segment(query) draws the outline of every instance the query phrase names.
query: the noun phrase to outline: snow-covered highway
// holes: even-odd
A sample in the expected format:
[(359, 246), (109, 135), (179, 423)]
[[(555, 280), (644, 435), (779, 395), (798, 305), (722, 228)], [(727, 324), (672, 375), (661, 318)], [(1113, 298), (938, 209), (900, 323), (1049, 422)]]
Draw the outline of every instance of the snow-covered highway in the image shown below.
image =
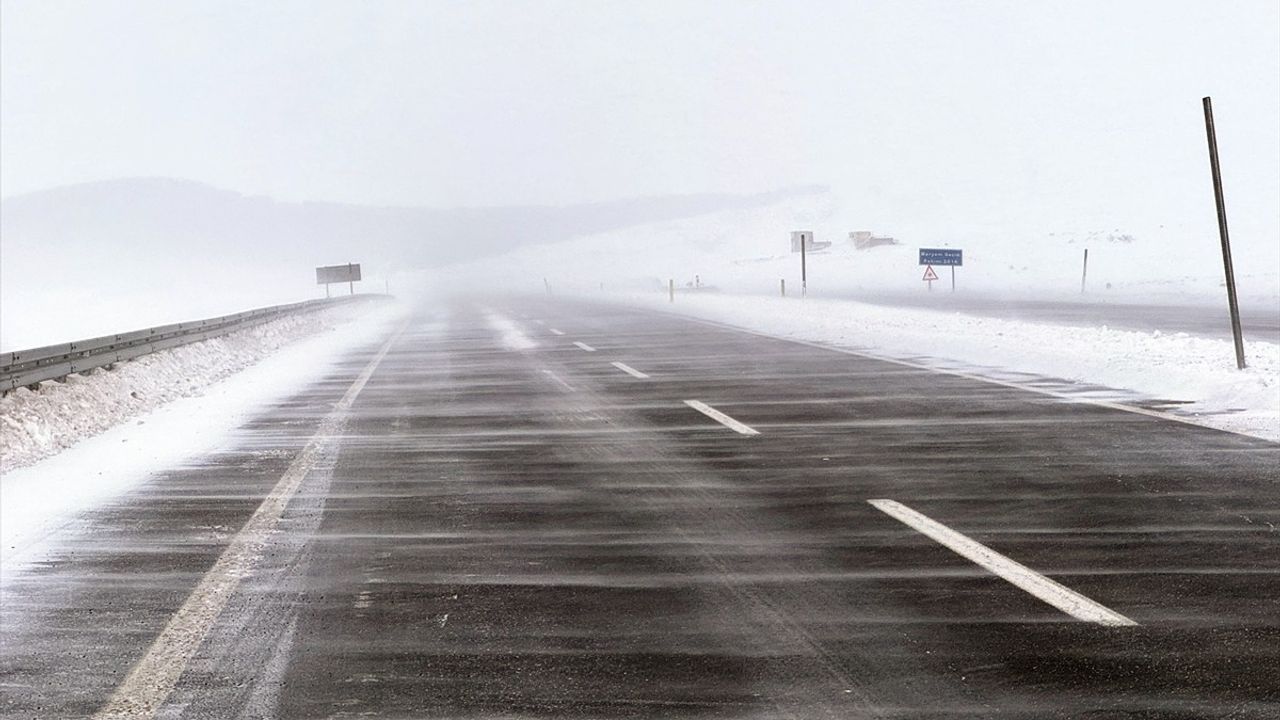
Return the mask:
[(237, 430), (230, 446), (156, 473), (116, 500), (86, 511), (50, 542), (44, 561), (3, 578), (0, 713), (7, 717), (972, 717), (1264, 717), (1280, 710), (1280, 444), (1053, 395), (618, 305), (521, 297), (427, 309), (335, 362), (326, 376), (272, 405)]

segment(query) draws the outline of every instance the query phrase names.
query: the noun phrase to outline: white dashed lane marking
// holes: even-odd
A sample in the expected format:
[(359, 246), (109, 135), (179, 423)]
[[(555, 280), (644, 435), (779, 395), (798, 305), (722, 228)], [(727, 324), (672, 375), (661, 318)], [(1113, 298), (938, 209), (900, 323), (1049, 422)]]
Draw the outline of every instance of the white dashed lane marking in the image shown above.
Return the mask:
[(624, 363), (618, 362), (612, 362), (611, 365), (636, 378), (641, 379), (650, 379), (649, 375), (633, 368)]
[(575, 341), (573, 344), (579, 348), (585, 351), (590, 352), (594, 352), (597, 350), (595, 348), (582, 342)]
[(704, 414), (740, 434), (745, 435), (759, 435), (758, 431), (714, 408), (698, 400), (684, 400), (685, 404), (694, 409)]
[(955, 531), (896, 501), (885, 499), (874, 499), (867, 501), (878, 509), (1034, 596), (1077, 619), (1107, 626), (1133, 626), (1137, 623), (960, 533)]

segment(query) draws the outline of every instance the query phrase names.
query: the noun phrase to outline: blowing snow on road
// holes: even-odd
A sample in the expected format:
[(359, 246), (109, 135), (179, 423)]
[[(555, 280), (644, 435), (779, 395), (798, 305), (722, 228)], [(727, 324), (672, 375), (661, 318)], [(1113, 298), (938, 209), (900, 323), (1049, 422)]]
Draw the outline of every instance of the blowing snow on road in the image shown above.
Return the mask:
[(1280, 715), (1280, 75), (1280, 6), (1273, 0), (1078, 0), (1069, 4), (872, 0), (450, 2), (0, 0), (0, 720), (310, 720), (316, 718), (862, 720), (1277, 719)]

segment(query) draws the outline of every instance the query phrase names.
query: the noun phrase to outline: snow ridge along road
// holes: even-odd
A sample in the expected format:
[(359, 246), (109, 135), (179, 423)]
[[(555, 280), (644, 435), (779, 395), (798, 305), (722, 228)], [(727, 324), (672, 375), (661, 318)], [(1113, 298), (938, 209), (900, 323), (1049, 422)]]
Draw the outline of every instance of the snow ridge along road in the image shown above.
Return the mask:
[(654, 295), (605, 295), (606, 300), (800, 342), (808, 342), (868, 357), (1015, 385), (1077, 402), (1090, 402), (1118, 409), (1148, 410), (1166, 418), (1280, 442), (1280, 344), (1252, 338), (1245, 347), (1249, 368), (1237, 371), (1230, 340), (1099, 327), (1080, 327), (975, 316), (935, 309), (887, 307), (853, 301), (806, 298), (802, 309), (796, 299), (702, 294), (683, 296), (673, 305)]
[(323, 419), (319, 429), (290, 465), (275, 487), (230, 542), (226, 549), (172, 618), (144, 656), (134, 667), (104, 707), (94, 715), (96, 720), (140, 720), (153, 717), (170, 693), (223, 610), (243, 576), (250, 572), (293, 496), (319, 456), (335, 451), (334, 444), (347, 420), (348, 412), (357, 397), (403, 331), (403, 326), (386, 342), (353, 382), (328, 416)]
[(368, 323), (382, 312), (359, 303), (288, 315), (220, 336), (148, 354), (120, 364), (112, 370), (95, 369), (86, 375), (72, 375), (63, 383), (46, 382), (37, 392), (18, 387), (0, 399), (0, 472), (8, 472), (49, 457), (85, 439), (180, 398), (190, 397), (206, 391), (210, 385), (250, 366), (304, 338), (330, 331), (359, 318)]

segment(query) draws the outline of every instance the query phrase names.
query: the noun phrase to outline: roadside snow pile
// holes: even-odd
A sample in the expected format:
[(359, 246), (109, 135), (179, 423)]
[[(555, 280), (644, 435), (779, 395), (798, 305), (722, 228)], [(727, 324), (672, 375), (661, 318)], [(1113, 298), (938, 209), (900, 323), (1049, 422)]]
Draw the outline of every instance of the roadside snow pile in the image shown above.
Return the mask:
[[(247, 423), (268, 408), (346, 366), (354, 353), (373, 351), (395, 334), (407, 308), (399, 303), (380, 303), (375, 307), (334, 309), (307, 322), (260, 329), (258, 346), (249, 338), (222, 338), (237, 351), (239, 362), (258, 355), (278, 343), (279, 349), (235, 373), (220, 364), (206, 365), (206, 372), (229, 372), (225, 378), (98, 433), (32, 465), (0, 474), (0, 580), (41, 559), (59, 534), (74, 531), (78, 513), (111, 501), (165, 470), (251, 438), (241, 435)], [(127, 384), (121, 382), (94, 396), (78, 395), (88, 412), (111, 413), (105, 406), (125, 397), (139, 407)], [(124, 372), (125, 367), (65, 389), (81, 388)], [(144, 374), (134, 378), (135, 387), (158, 387)], [(133, 366), (140, 371), (147, 366), (136, 361)], [(63, 420), (55, 414), (50, 423)], [(210, 344), (208, 354), (217, 353)]]
[(155, 353), (119, 365), (113, 370), (96, 369), (83, 376), (71, 375), (65, 383), (46, 382), (36, 391), (20, 388), (0, 398), (0, 473), (31, 464), (116, 425), (179, 398), (197, 395), (211, 384), (253, 364), (291, 342), (346, 322), (369, 308), (339, 307), (332, 309), (285, 317), (220, 337)]
[[(1210, 427), (1280, 441), (1280, 345), (1254, 340), (1245, 345), (1249, 368), (1237, 371), (1231, 341), (1192, 336), (1069, 326), (981, 317), (919, 309), (890, 308), (851, 301), (684, 294), (672, 305), (661, 294), (613, 296), (616, 300), (684, 314), (779, 336), (823, 343), (997, 379), (1022, 372), (1091, 386), (1074, 391), (1064, 382), (1063, 394), (1116, 402), (1170, 401), (1178, 407), (1164, 411)], [(1105, 388), (1130, 391), (1106, 397)]]

